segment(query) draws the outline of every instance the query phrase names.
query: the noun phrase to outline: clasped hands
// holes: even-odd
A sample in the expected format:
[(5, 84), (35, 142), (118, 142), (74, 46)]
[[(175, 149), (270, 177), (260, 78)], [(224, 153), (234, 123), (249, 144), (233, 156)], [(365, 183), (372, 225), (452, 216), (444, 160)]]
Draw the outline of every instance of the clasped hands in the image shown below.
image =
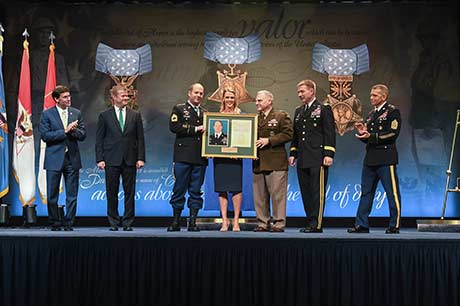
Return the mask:
[(356, 122), (354, 125), (355, 128), (357, 132), (357, 134), (355, 134), (356, 137), (360, 139), (367, 139), (370, 137), (370, 133), (368, 132), (367, 127), (363, 122)]
[(65, 129), (65, 133), (67, 133), (74, 130), (78, 127), (78, 120), (76, 120), (67, 125), (67, 127)]

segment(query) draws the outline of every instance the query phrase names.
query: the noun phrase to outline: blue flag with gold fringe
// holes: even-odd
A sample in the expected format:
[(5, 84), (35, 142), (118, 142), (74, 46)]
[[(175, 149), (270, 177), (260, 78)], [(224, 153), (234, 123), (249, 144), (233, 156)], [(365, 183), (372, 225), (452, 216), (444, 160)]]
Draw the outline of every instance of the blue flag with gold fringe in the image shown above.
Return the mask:
[(4, 196), (8, 193), (9, 189), (9, 159), (8, 152), (9, 154), (8, 145), (8, 127), (6, 113), (5, 93), (4, 86), (2, 69), (3, 43), (3, 38), (1, 28), (0, 31), (0, 198)]

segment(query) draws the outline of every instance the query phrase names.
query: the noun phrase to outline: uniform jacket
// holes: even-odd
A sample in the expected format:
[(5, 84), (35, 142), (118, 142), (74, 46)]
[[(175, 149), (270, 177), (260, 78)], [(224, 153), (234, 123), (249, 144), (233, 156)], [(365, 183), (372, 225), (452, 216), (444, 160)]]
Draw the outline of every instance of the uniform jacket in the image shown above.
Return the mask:
[(398, 154), (396, 146), (396, 140), (399, 135), (401, 127), (401, 118), (400, 111), (393, 105), (387, 103), (377, 112), (373, 109), (367, 117), (366, 122), (367, 129), (370, 134), (369, 139), (362, 139), (362, 141), (366, 143), (366, 153), (364, 161), (364, 164), (368, 166), (389, 165), (393, 165), (398, 163)]
[(209, 145), (227, 145), (228, 138), (226, 134), (222, 133), (221, 133), (219, 137), (216, 137), (216, 135), (214, 133), (209, 136)]
[(258, 138), (269, 138), (269, 144), (258, 150), (258, 159), (253, 161), (253, 169), (254, 173), (259, 173), (263, 171), (286, 171), (288, 167), (287, 155), (285, 145), (287, 142), (291, 141), (293, 133), (292, 124), (289, 114), (284, 111), (276, 111), (272, 109), (264, 120), (261, 115), (259, 115), (258, 126)]
[(324, 105), (315, 100), (312, 104), (308, 111), (305, 112), (305, 104), (296, 108), (294, 118), (294, 136), (291, 143), (290, 156), (297, 158), (297, 167), (302, 168), (319, 167), (323, 165), (323, 160), (325, 156), (334, 157), (335, 151), (335, 126), (333, 114), (329, 105)]
[(114, 107), (111, 107), (100, 114), (98, 119), (96, 135), (96, 162), (104, 161), (109, 166), (120, 166), (124, 160), (127, 166), (134, 166), (138, 160), (145, 161), (145, 153), (144, 132), (141, 114), (138, 112), (126, 107), (126, 116), (123, 132), (121, 129)]
[(176, 134), (175, 144), (174, 145), (174, 156), (173, 158), (174, 162), (181, 162), (202, 165), (207, 165), (207, 159), (201, 156), (202, 137), (203, 133), (195, 131), (195, 127), (203, 125), (203, 114), (206, 110), (200, 106), (200, 114), (199, 116), (191, 105), (187, 101), (186, 103), (180, 104), (174, 106), (170, 117), (169, 125), (170, 131)]
[(77, 109), (72, 107), (68, 107), (68, 124), (78, 119), (78, 125), (76, 129), (66, 134), (57, 106), (56, 106), (44, 111), (41, 116), (39, 129), (41, 134), (41, 139), (46, 143), (46, 147), (44, 163), (44, 169), (49, 170), (58, 171), (62, 170), (64, 162), (66, 147), (68, 152), (71, 163), (74, 170), (79, 170), (82, 166), (79, 148), (78, 141), (83, 141), (86, 137), (86, 132), (84, 122), (81, 116), (81, 112)]

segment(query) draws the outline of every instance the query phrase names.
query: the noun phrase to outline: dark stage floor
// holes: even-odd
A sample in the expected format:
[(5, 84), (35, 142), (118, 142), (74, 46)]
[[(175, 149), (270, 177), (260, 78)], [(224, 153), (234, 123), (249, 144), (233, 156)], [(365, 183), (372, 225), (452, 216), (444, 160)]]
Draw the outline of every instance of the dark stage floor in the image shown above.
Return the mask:
[(346, 228), (326, 228), (323, 233), (307, 234), (299, 232), (299, 228), (287, 228), (284, 233), (256, 233), (251, 231), (231, 232), (233, 231), (221, 232), (217, 230), (203, 230), (199, 232), (188, 232), (186, 228), (182, 228), (181, 232), (167, 232), (165, 227), (135, 227), (132, 232), (124, 232), (121, 228), (116, 232), (109, 231), (107, 227), (77, 227), (72, 231), (50, 231), (47, 227), (25, 228), (18, 227), (14, 228), (0, 228), (0, 237), (78, 237), (83, 238), (100, 237), (115, 238), (136, 237), (175, 238), (179, 237), (188, 238), (218, 238), (225, 239), (229, 238), (250, 239), (342, 239), (376, 240), (374, 239), (391, 240), (453, 240), (460, 241), (460, 233), (424, 232), (419, 232), (413, 228), (401, 229), (401, 233), (396, 235), (385, 234), (385, 228), (372, 228), (370, 234), (348, 234)]
[(371, 228), (370, 234), (348, 234), (345, 228), (325, 228), (322, 234), (301, 234), (298, 228), (288, 228), (285, 233), (223, 232), (216, 230), (204, 230), (200, 232), (167, 232), (165, 227), (135, 227), (133, 232), (110, 232), (107, 227), (77, 227), (71, 232), (54, 232), (45, 227), (29, 228), (0, 228), (0, 305), (11, 306), (92, 306), (141, 306), (145, 305), (204, 306), (280, 305), (299, 306), (311, 305), (350, 306), (416, 306), (460, 305), (460, 233), (418, 232), (413, 228), (403, 228), (399, 235), (386, 235), (383, 227)]

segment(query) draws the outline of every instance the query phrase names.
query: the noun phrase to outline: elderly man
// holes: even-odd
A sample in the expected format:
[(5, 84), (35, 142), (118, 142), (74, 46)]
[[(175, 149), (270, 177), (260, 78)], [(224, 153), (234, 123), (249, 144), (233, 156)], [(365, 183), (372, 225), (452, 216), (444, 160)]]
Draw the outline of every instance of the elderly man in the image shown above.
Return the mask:
[[(253, 179), (254, 203), (258, 225), (254, 231), (259, 232), (264, 232), (268, 231), (277, 232), (283, 232), (286, 224), (286, 202), (288, 175), (288, 165), (287, 154), (285, 148), (285, 144), (291, 140), (293, 133), (292, 122), (288, 114), (284, 111), (273, 109), (273, 94), (265, 90), (257, 92), (256, 101), (256, 106), (259, 113), (258, 131), (259, 139), (255, 142), (258, 149), (258, 159), (253, 161)], [(270, 198), (272, 203), (272, 208), (273, 216), (270, 215)]]

